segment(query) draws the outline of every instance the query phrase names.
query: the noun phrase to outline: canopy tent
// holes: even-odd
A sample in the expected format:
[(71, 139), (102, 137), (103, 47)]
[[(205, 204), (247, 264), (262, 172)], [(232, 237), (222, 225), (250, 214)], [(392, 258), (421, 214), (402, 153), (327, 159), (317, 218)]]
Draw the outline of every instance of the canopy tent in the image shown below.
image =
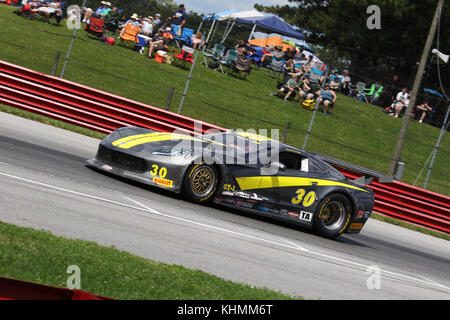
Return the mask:
[[(215, 30), (213, 31), (217, 21), (224, 21), (229, 20), (223, 37), (221, 43), (223, 43), (233, 27), (237, 18), (256, 18), (263, 17), (266, 15), (256, 10), (243, 11), (233, 10), (210, 15), (203, 17), (202, 21), (200, 25), (199, 30), (201, 29), (203, 22), (212, 20), (213, 22), (209, 31), (206, 41), (208, 44), (211, 34), (215, 35)], [(233, 21), (232, 25), (230, 26), (230, 21)]]
[(256, 28), (273, 33), (275, 33), (286, 36), (296, 39), (301, 40), (305, 40), (305, 36), (301, 33), (296, 30), (291, 26), (282, 20), (278, 17), (274, 15), (266, 15), (266, 16), (243, 18), (237, 18), (236, 22), (243, 24), (250, 25), (254, 26), (252, 32), (250, 38)]
[(212, 20), (221, 21), (229, 19), (230, 15), (235, 13), (240, 12), (237, 10), (230, 10), (232, 11), (227, 11), (209, 15), (203, 17), (203, 21)]

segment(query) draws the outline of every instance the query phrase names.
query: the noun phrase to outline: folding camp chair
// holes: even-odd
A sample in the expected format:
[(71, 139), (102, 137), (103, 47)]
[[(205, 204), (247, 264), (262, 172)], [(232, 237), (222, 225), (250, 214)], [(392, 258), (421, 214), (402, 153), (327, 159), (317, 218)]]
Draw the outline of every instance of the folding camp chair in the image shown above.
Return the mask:
[(194, 49), (190, 47), (186, 46), (183, 46), (180, 52), (175, 51), (175, 55), (174, 53), (173, 56), (175, 59), (174, 61), (181, 61), (183, 62), (183, 66), (185, 66), (186, 62), (193, 63), (193, 57)]
[(271, 64), (267, 66), (267, 75), (271, 77), (275, 77), (278, 81), (282, 74), (284, 70), (283, 71), (284, 60), (280, 60), (272, 59), (272, 60)]
[(103, 36), (104, 28), (104, 20), (100, 18), (97, 18), (93, 16), (90, 19), (90, 23), (86, 25), (84, 29), (86, 32), (91, 34), (97, 37), (100, 37), (102, 34)]
[(246, 77), (249, 73), (250, 75), (251, 65), (253, 60), (251, 58), (247, 58), (242, 55), (238, 55), (235, 61), (233, 68), (232, 67), (233, 72), (237, 73), (237, 74), (241, 72), (244, 73), (244, 79), (246, 79)]
[(218, 62), (223, 65), (230, 68), (233, 68), (235, 63), (238, 56), (238, 54), (237, 50), (233, 49), (231, 49), (227, 51), (227, 53), (223, 59), (219, 59)]
[(191, 39), (193, 35), (194, 31), (194, 29), (187, 28), (183, 28), (182, 31), (182, 35), (180, 36), (175, 36), (176, 39), (180, 41), (180, 44), (184, 44), (188, 46), (192, 47), (192, 41)]
[(134, 43), (138, 43), (137, 36), (139, 32), (139, 27), (131, 23), (130, 23), (125, 26), (125, 27), (124, 26), (125, 30), (122, 36), (120, 36), (121, 41), (131, 41)]
[[(217, 62), (221, 59), (223, 55), (225, 50), (225, 46), (222, 44), (216, 44), (213, 49), (209, 52), (205, 50), (203, 53), (204, 64), (208, 66), (208, 64), (206, 58), (210, 58)], [(221, 73), (225, 73), (220, 63), (218, 63), (218, 67), (215, 70), (219, 69), (223, 72)]]
[(151, 38), (144, 35), (142, 35), (138, 34), (136, 37), (136, 43), (134, 49), (134, 50), (139, 51), (142, 55), (144, 50), (148, 45), (148, 41), (152, 39)]

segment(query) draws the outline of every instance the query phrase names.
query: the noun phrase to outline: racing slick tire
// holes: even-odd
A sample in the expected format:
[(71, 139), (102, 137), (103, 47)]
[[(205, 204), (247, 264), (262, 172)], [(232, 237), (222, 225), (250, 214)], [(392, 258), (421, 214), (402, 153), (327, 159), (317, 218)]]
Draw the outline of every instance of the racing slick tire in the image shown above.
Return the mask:
[(350, 222), (351, 216), (351, 204), (347, 197), (342, 194), (331, 194), (321, 201), (318, 207), (314, 222), (314, 231), (321, 236), (328, 238), (335, 238), (344, 232)]
[(219, 181), (219, 176), (218, 172), (214, 166), (208, 165), (204, 163), (193, 165), (188, 169), (184, 180), (183, 187), (184, 195), (191, 201), (198, 203), (204, 203), (208, 202), (212, 200), (217, 188)]

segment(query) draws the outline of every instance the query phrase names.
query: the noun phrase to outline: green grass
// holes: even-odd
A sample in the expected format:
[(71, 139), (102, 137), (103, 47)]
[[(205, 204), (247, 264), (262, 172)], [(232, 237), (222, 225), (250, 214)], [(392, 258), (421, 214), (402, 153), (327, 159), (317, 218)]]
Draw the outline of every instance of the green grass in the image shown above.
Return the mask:
[[(293, 101), (286, 103), (279, 99), (268, 95), (275, 90), (276, 80), (266, 75), (266, 70), (255, 68), (246, 81), (211, 70), (199, 63), (203, 60), (199, 57), (181, 114), (229, 128), (256, 129), (281, 129), (281, 134), (287, 122), (291, 122), (291, 129), (287, 137), (287, 143), (302, 148), (312, 113), (301, 108)], [(77, 34), (84, 40), (76, 40), (65, 75), (67, 79), (120, 95), (158, 107), (164, 107), (170, 87), (174, 86), (176, 91), (170, 110), (177, 112), (189, 70), (171, 65), (159, 64), (123, 46), (107, 46), (88, 38), (82, 30)], [(339, 95), (333, 115), (318, 114), (305, 150), (317, 152), (381, 172), (387, 172), (401, 125), (402, 120), (387, 116), (377, 107)], [(11, 7), (1, 6), (0, 13), (3, 29), (0, 35), (0, 59), (50, 74), (56, 52), (60, 51), (65, 57), (71, 39), (41, 31), (62, 33), (69, 36), (73, 33), (65, 27), (64, 23), (60, 26), (47, 25), (39, 21), (29, 21), (13, 15)], [(439, 136), (439, 129), (412, 121), (410, 125), (402, 156), (406, 166), (402, 181), (422, 187), (426, 174), (425, 165)], [(450, 140), (447, 133), (441, 144), (427, 188), (450, 196), (450, 168), (448, 161), (450, 154)], [(61, 61), (56, 75), (60, 75)]]
[(81, 271), (81, 290), (88, 291), (98, 295), (119, 299), (135, 299), (158, 300), (174, 299), (191, 300), (202, 299), (220, 300), (224, 299), (251, 300), (266, 299), (270, 300), (291, 299), (294, 298), (265, 288), (259, 288), (224, 280), (197, 270), (192, 270), (176, 265), (170, 265), (146, 259), (112, 248), (104, 247), (92, 242), (57, 237), (48, 232), (34, 230), (7, 224), (0, 222), (0, 272), (2, 276), (59, 287), (66, 287), (69, 274), (65, 273), (69, 265), (77, 265)]

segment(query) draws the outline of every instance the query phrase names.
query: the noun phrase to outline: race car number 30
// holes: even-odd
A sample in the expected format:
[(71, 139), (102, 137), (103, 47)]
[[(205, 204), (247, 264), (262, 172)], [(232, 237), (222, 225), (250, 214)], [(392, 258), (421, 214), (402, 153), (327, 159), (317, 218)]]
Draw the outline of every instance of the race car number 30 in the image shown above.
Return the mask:
[(298, 189), (296, 192), (296, 196), (292, 198), (291, 203), (297, 205), (302, 204), (302, 206), (306, 208), (311, 206), (314, 202), (316, 198), (316, 193), (313, 191), (311, 191), (306, 194), (306, 191), (303, 189)]

